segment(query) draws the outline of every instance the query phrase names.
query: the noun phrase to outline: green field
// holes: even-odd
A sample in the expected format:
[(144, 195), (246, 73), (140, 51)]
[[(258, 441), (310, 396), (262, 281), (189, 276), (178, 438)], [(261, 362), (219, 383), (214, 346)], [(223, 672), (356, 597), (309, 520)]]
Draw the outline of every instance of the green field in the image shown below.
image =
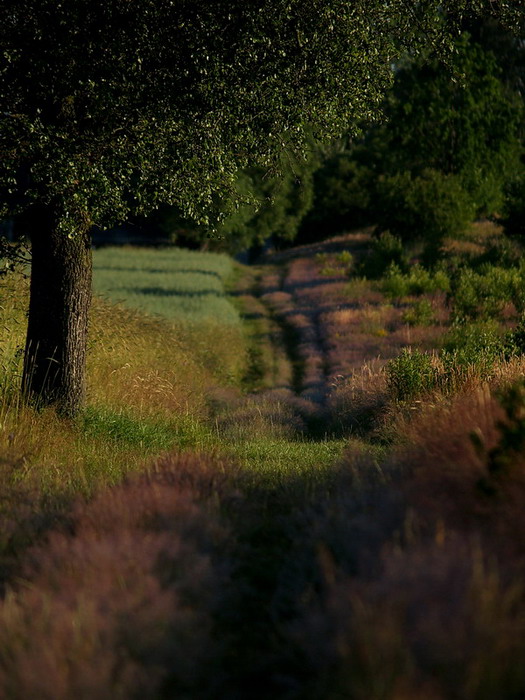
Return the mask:
[(149, 249), (108, 247), (94, 251), (94, 289), (96, 293), (114, 301), (122, 301), (125, 305), (170, 319), (192, 323), (212, 320), (222, 324), (239, 324), (239, 315), (225, 295), (224, 284), (233, 273), (233, 261), (227, 255), (184, 250), (179, 248)]

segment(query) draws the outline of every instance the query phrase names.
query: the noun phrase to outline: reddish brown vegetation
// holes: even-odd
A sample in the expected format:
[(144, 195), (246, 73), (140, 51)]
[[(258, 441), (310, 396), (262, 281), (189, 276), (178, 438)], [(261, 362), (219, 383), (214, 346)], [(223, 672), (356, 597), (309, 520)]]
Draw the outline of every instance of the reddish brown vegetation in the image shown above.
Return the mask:
[(201, 674), (212, 672), (212, 661), (217, 655), (213, 616), (228, 576), (227, 535), (217, 509), (217, 497), (237, 496), (226, 485), (226, 463), (201, 455), (184, 455), (165, 459), (142, 476), (130, 479), (120, 487), (103, 492), (88, 505), (79, 505), (72, 516), (69, 532), (53, 532), (46, 544), (34, 549), (26, 559), (24, 576), (3, 601), (0, 611), (0, 696), (8, 698), (101, 698), (156, 697), (168, 687), (170, 696), (197, 698), (203, 681), (209, 691), (210, 680)]
[[(317, 508), (314, 523), (319, 546), (310, 552), (317, 562), (318, 588), (312, 590), (299, 618), (291, 627), (291, 638), (303, 649), (314, 672), (312, 697), (393, 698), (520, 698), (525, 682), (522, 660), (525, 649), (525, 517), (522, 510), (525, 493), (525, 459), (522, 453), (509, 447), (508, 430), (516, 434), (516, 424), (486, 388), (426, 410), (410, 424), (409, 442), (377, 470), (371, 460), (350, 452), (341, 473), (340, 487)], [(495, 471), (492, 466), (496, 456), (505, 467)]]
[[(404, 320), (405, 304), (386, 304), (382, 294), (375, 289), (373, 284), (365, 280), (351, 279), (337, 263), (338, 255), (351, 253), (353, 259), (358, 260), (370, 238), (368, 234), (359, 233), (343, 235), (326, 242), (294, 249), (293, 254), (280, 253), (269, 260), (281, 263), (281, 276), (273, 267), (263, 276), (261, 284), (261, 300), (288, 330), (292, 354), (295, 361), (295, 388), (304, 399), (325, 405), (331, 418), (330, 430), (369, 430), (372, 417), (378, 415), (385, 400), (383, 368), (389, 359), (398, 355), (402, 348), (413, 343), (422, 348), (432, 348), (443, 329), (438, 324), (442, 321), (444, 299), (434, 295), (435, 317), (441, 320), (424, 327), (410, 327)], [(323, 267), (324, 259), (335, 261), (333, 267)]]

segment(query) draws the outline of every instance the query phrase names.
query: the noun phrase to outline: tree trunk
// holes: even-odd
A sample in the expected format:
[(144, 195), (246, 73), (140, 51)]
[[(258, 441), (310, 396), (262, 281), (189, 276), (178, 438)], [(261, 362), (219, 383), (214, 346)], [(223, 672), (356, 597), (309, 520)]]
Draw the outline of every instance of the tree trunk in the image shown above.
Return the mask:
[(57, 230), (57, 220), (52, 211), (41, 212), (34, 218), (31, 226), (32, 258), (28, 328), (24, 361), (23, 388), (24, 395), (39, 406), (54, 405), (60, 414), (73, 417), (83, 404), (85, 392), (85, 374), (88, 316), (92, 293), (92, 261), (90, 235), (87, 227), (72, 238)]

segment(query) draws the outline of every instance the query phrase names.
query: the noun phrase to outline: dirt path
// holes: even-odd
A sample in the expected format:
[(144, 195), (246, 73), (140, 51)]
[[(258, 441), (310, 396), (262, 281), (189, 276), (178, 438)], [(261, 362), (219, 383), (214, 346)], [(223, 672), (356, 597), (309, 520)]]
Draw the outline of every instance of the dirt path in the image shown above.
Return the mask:
[(359, 263), (370, 250), (371, 233), (358, 232), (340, 236), (321, 242), (270, 255), (247, 271), (244, 283), (242, 305), (245, 318), (261, 319), (262, 332), (253, 338), (256, 351), (267, 355), (260, 364), (271, 369), (264, 381), (254, 382), (254, 393), (250, 395), (250, 401), (286, 404), (302, 426), (300, 432), (311, 436), (337, 433), (343, 435), (368, 429), (369, 420), (378, 409), (386, 389), (385, 364), (405, 347), (413, 345), (430, 350), (437, 334), (443, 332), (439, 325), (413, 327), (406, 321), (405, 314), (414, 302), (409, 299), (392, 302), (381, 292), (379, 283), (360, 278)]
[[(346, 344), (345, 352), (341, 353), (331, 328), (350, 309), (357, 318), (356, 312), (365, 305), (370, 306), (370, 294), (363, 300), (348, 298), (348, 264), (344, 264), (345, 256), (351, 255), (354, 261), (362, 255), (369, 242), (368, 234), (359, 233), (342, 236), (319, 243), (268, 256), (261, 270), (259, 289), (260, 300), (283, 328), (288, 341), (288, 350), (294, 370), (294, 389), (301, 398), (324, 406), (333, 384), (337, 377), (349, 372), (348, 355), (352, 354), (351, 342)], [(352, 365), (360, 366), (375, 348), (361, 346), (359, 352), (354, 354)]]

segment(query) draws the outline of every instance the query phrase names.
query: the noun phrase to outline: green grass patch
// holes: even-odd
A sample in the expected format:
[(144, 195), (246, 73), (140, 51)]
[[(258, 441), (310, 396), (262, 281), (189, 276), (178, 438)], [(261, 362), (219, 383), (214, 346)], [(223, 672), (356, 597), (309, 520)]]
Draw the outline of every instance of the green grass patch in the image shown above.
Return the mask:
[(89, 439), (100, 440), (100, 439), (113, 441), (117, 445), (140, 447), (153, 450), (166, 450), (173, 446), (174, 440), (174, 433), (172, 428), (169, 424), (158, 421), (153, 421), (135, 417), (103, 407), (90, 406), (84, 411), (79, 421), (79, 426), (84, 436)]
[(136, 416), (129, 412), (118, 410), (105, 406), (91, 406), (86, 408), (77, 422), (81, 441), (95, 441), (113, 444), (115, 449), (142, 449), (146, 455), (174, 449), (203, 449), (214, 446), (216, 440), (214, 434), (203, 422), (189, 415), (177, 416), (175, 420), (168, 421), (159, 417), (147, 418)]
[(283, 480), (301, 477), (314, 481), (323, 480), (329, 471), (341, 457), (345, 448), (348, 444), (348, 440), (326, 440), (320, 441), (273, 439), (259, 439), (229, 445), (228, 450), (242, 463), (249, 467), (254, 472), (254, 478), (258, 480), (262, 478), (276, 484)]

